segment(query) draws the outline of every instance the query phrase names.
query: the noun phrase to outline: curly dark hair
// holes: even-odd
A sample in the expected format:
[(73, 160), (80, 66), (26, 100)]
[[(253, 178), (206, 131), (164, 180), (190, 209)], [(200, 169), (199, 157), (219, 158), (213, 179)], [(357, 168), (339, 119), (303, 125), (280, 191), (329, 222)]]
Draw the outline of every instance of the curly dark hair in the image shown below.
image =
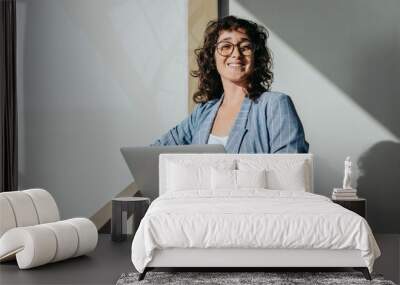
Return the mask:
[(196, 49), (195, 53), (198, 66), (198, 70), (191, 71), (191, 76), (199, 78), (198, 90), (193, 95), (194, 102), (198, 103), (202, 103), (222, 97), (223, 88), (221, 79), (217, 69), (214, 55), (217, 41), (221, 31), (230, 31), (243, 29), (246, 33), (253, 45), (254, 51), (253, 55), (254, 59), (254, 68), (248, 79), (248, 85), (247, 90), (249, 98), (253, 100), (257, 99), (262, 93), (270, 89), (273, 80), (272, 63), (272, 56), (270, 51), (266, 44), (269, 34), (266, 28), (253, 22), (233, 16), (228, 16), (214, 21), (209, 21), (204, 34), (204, 38), (203, 47)]

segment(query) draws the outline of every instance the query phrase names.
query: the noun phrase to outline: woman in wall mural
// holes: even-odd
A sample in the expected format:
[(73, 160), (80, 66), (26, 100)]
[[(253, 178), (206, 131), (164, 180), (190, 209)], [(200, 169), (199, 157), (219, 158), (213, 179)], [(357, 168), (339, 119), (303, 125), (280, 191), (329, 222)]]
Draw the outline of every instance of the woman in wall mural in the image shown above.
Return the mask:
[(253, 22), (232, 16), (228, 16), (216, 21), (211, 21), (206, 28), (203, 46), (195, 51), (197, 58), (198, 70), (192, 72), (192, 76), (199, 77), (199, 84), (198, 91), (193, 95), (193, 99), (198, 105), (191, 115), (160, 138), (152, 145), (220, 144), (224, 145), (227, 153), (306, 153), (308, 149), (308, 144), (305, 139), (304, 130), (293, 103), (288, 95), (276, 92), (269, 92), (273, 78), (271, 54), (266, 44), (268, 33), (265, 28)]

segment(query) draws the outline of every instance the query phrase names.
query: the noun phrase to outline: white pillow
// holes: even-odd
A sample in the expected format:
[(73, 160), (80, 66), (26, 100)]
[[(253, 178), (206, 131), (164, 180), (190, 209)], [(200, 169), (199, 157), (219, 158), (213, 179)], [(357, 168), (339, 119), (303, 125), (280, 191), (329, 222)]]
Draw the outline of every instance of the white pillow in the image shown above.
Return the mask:
[(305, 161), (279, 160), (271, 161), (248, 161), (238, 162), (238, 168), (241, 170), (258, 170), (267, 169), (267, 189), (280, 190), (305, 191), (310, 188), (307, 173), (307, 165)]
[(268, 189), (281, 190), (306, 191), (306, 185), (307, 185), (305, 169), (305, 165), (304, 161), (299, 163), (291, 164), (291, 167), (278, 169), (273, 169), (267, 172)]
[(267, 188), (267, 171), (264, 169), (260, 170), (236, 170), (237, 182), (237, 188)]
[(236, 188), (236, 170), (222, 169), (218, 169), (212, 168), (211, 171), (211, 189), (213, 190), (224, 189), (228, 189), (235, 190)]
[(235, 170), (219, 169), (211, 168), (211, 189), (215, 190), (222, 189), (240, 190), (242, 188), (266, 188), (267, 184), (266, 177), (266, 173), (265, 169), (261, 170), (249, 170), (251, 171), (243, 170)]
[(209, 165), (188, 163), (174, 162), (169, 161), (167, 165), (168, 168), (167, 171), (168, 176), (166, 180), (167, 186), (167, 191), (171, 191), (200, 190), (211, 190), (211, 168), (220, 169), (226, 169), (227, 171), (230, 169), (234, 169), (235, 165), (235, 161), (226, 162), (216, 161)]
[(197, 189), (210, 189), (210, 173), (211, 167), (187, 166), (180, 164), (173, 163), (169, 163), (168, 167), (168, 173), (169, 175), (167, 181), (168, 185), (167, 186), (168, 191), (181, 191)]

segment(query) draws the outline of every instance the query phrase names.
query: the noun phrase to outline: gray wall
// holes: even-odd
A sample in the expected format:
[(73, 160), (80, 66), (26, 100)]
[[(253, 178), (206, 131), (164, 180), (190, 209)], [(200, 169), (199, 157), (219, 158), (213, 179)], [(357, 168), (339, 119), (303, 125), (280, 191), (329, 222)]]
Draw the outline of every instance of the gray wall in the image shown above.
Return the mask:
[[(119, 152), (119, 147), (125, 145), (145, 145), (187, 115), (187, 62), (186, 1), (92, 0), (79, 1), (59, 0), (17, 0), (19, 139), (21, 188), (42, 187), (53, 193), (65, 218), (80, 215), (89, 216), (128, 185), (132, 180)], [(270, 46), (273, 51), (275, 63), (275, 82), (272, 89), (286, 92), (292, 96), (304, 124), (308, 141), (316, 158), (315, 192), (330, 196), (331, 188), (341, 186), (344, 158), (349, 154), (355, 163), (355, 183), (360, 195), (368, 199), (368, 219), (375, 231), (383, 233), (400, 233), (398, 178), (400, 174), (400, 122), (398, 112), (400, 104), (400, 88), (396, 81), (400, 71), (400, 3), (395, 0), (376, 1), (372, 0), (332, 1), (305, 0), (298, 3), (291, 1), (256, 0), (250, 1), (230, 0), (229, 13), (252, 19), (267, 26), (271, 32)]]
[(341, 186), (343, 175), (343, 162), (346, 156), (351, 156), (355, 167), (354, 186), (358, 188), (359, 195), (368, 199), (368, 220), (375, 232), (384, 233), (400, 233), (400, 191), (399, 187), (400, 167), (400, 118), (399, 114), (400, 102), (400, 87), (398, 80), (400, 73), (400, 2), (395, 0), (376, 1), (372, 0), (343, 0), (331, 1), (309, 0), (298, 1), (284, 0), (255, 0), (251, 1), (230, 0), (228, 13), (250, 19), (266, 26), (271, 32), (269, 44), (274, 56), (275, 82), (272, 89), (288, 93), (293, 99), (304, 124), (307, 139), (310, 143), (310, 152), (315, 153), (315, 192), (330, 196), (332, 188)]
[(119, 151), (120, 146), (147, 145), (187, 115), (187, 2), (183, 0), (166, 1), (92, 0), (79, 1), (63, 0), (17, 0), (18, 64), (19, 144), (20, 182), (21, 188), (41, 187), (46, 189), (54, 195), (64, 218), (79, 216), (90, 216), (133, 181)]

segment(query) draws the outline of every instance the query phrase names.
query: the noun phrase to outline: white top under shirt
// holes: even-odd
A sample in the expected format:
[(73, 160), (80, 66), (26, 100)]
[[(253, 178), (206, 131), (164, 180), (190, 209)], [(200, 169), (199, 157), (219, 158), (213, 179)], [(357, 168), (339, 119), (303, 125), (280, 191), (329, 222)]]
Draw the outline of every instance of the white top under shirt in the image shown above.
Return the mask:
[(209, 137), (207, 144), (219, 144), (224, 146), (225, 148), (228, 138), (228, 136), (224, 136), (224, 137), (217, 136), (210, 134)]

